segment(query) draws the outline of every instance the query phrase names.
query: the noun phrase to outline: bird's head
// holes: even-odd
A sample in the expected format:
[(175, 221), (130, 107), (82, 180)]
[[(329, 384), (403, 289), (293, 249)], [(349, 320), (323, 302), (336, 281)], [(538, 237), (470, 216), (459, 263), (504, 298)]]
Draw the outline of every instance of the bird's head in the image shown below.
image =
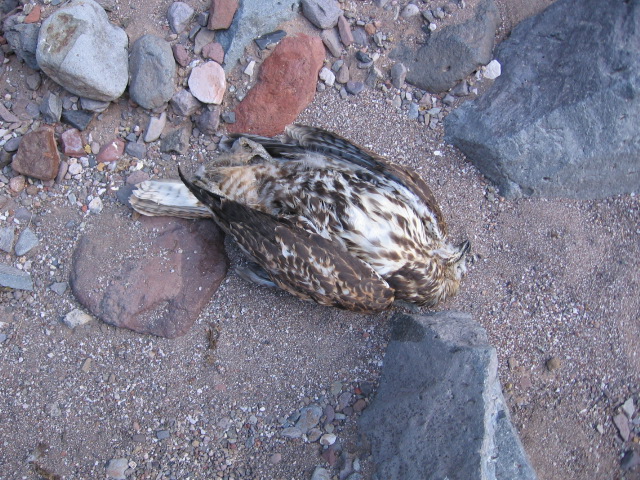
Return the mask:
[(440, 287), (440, 301), (453, 296), (457, 293), (462, 279), (466, 274), (467, 270), (466, 265), (466, 257), (470, 249), (470, 241), (465, 241), (456, 246), (452, 246), (448, 245), (436, 251), (435, 255), (440, 257), (440, 267), (442, 270), (443, 280)]

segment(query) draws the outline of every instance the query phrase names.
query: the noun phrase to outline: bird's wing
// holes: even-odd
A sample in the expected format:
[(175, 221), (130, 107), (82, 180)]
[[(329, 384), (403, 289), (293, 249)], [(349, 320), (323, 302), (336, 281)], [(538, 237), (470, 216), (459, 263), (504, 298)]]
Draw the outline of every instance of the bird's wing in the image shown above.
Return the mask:
[(416, 195), (426, 208), (426, 213), (423, 218), (423, 222), (427, 224), (435, 220), (442, 235), (446, 236), (447, 228), (445, 220), (433, 193), (421, 177), (415, 172), (390, 162), (378, 155), (364, 148), (354, 144), (348, 140), (331, 132), (315, 127), (296, 125), (286, 127), (286, 134), (297, 143), (285, 143), (276, 139), (251, 135), (237, 135), (230, 137), (231, 140), (244, 136), (262, 145), (272, 157), (296, 158), (304, 156), (309, 151), (316, 152), (337, 160), (349, 163), (366, 170), (375, 176), (382, 176), (405, 187)]
[(307, 231), (285, 218), (279, 218), (216, 195), (188, 181), (180, 174), (181, 178), (196, 197), (211, 209), (218, 224), (233, 237), (244, 252), (267, 272), (276, 285), (302, 299), (311, 299), (322, 305), (334, 306), (354, 311), (369, 312), (382, 310), (390, 306), (394, 299), (394, 292), (384, 280), (368, 265), (350, 254), (343, 246), (312, 232)]

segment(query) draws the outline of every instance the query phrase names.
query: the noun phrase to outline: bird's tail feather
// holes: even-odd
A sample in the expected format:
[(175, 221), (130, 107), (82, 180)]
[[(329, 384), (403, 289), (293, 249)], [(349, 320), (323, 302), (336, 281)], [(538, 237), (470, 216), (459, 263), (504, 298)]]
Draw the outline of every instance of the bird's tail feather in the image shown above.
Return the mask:
[(132, 193), (129, 200), (134, 209), (140, 214), (148, 216), (171, 216), (187, 218), (207, 218), (211, 217), (211, 211), (205, 206), (193, 195), (182, 181), (177, 179), (168, 179), (164, 180), (150, 180), (139, 183), (136, 188)]

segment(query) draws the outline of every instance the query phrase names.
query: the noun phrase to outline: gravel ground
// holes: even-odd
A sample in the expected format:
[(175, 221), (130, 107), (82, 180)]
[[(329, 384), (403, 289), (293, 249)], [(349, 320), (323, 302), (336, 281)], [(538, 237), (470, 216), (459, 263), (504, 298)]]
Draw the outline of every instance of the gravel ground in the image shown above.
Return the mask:
[[(102, 173), (88, 166), (78, 179), (67, 180), (47, 190), (39, 186), (14, 197), (0, 190), (0, 227), (13, 224), (21, 231), (30, 224), (41, 244), (24, 258), (4, 254), (1, 261), (28, 269), (37, 284), (34, 292), (0, 291), (0, 478), (104, 478), (106, 471), (138, 479), (174, 478), (179, 479), (308, 479), (318, 464), (327, 467), (331, 449), (303, 438), (284, 438), (283, 430), (296, 424), (300, 409), (313, 404), (339, 415), (321, 425), (320, 433), (335, 434), (344, 454), (331, 473), (337, 476), (358, 469), (362, 479), (371, 477), (372, 462), (357, 440), (355, 400), (369, 401), (378, 380), (393, 311), (375, 315), (354, 314), (304, 303), (284, 293), (249, 285), (231, 272), (189, 333), (175, 340), (141, 335), (94, 321), (71, 330), (60, 319), (79, 306), (69, 290), (60, 295), (47, 288), (54, 282), (67, 282), (77, 238), (116, 216), (133, 216), (112, 194), (136, 164), (121, 164), (122, 172)], [(298, 121), (327, 128), (400, 163), (416, 168), (432, 187), (447, 218), (453, 241), (471, 240), (474, 258), (459, 295), (438, 308), (467, 311), (486, 328), (500, 358), (499, 372), (516, 427), (540, 479), (640, 479), (638, 468), (624, 473), (619, 462), (625, 450), (639, 451), (640, 426), (636, 422), (629, 441), (623, 443), (612, 420), (627, 399), (640, 403), (640, 360), (638, 353), (640, 298), (640, 201), (632, 194), (600, 201), (534, 200), (504, 200), (463, 156), (443, 142), (441, 124), (433, 131), (390, 105), (394, 93), (367, 90), (343, 101), (335, 90), (320, 92)], [(122, 3), (114, 16), (133, 17), (126, 30), (133, 38), (161, 27), (168, 2), (139, 1)], [(146, 125), (147, 114), (123, 100), (104, 113), (93, 132), (94, 140), (103, 143), (125, 128)], [(1, 78), (15, 98), (30, 98), (23, 70), (12, 57)], [(152, 146), (143, 165), (154, 176), (174, 175), (176, 158), (161, 154)], [(88, 215), (67, 200), (69, 192), (82, 199), (104, 188), (104, 209), (99, 215)], [(115, 232), (127, 249), (136, 244), (142, 255), (149, 240), (138, 236), (134, 217), (129, 228)], [(192, 166), (211, 154), (211, 139), (200, 137), (184, 162)], [(501, 1), (504, 25), (512, 26), (519, 2)], [(227, 245), (233, 267), (243, 260), (233, 245)], [(348, 397), (351, 410), (337, 410)], [(203, 11), (209, 2), (190, 2)]]

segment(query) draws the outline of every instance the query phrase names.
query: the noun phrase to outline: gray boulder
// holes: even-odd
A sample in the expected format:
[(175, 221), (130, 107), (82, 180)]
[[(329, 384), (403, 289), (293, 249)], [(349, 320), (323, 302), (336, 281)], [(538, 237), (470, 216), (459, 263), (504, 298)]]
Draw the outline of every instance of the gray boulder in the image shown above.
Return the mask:
[(55, 11), (43, 23), (39, 34), (36, 53), (37, 63), (44, 72), (55, 81), (69, 91), (77, 95), (95, 100), (112, 101), (121, 96), (126, 87), (128, 79), (128, 38), (124, 30), (110, 23), (103, 8), (93, 0), (74, 0), (66, 6)]
[(135, 41), (132, 47), (130, 58), (130, 80), (129, 93), (132, 100), (144, 108), (155, 109), (160, 107), (170, 100), (174, 93), (175, 85), (176, 65), (170, 45), (161, 38), (147, 33)]
[(38, 63), (36, 57), (36, 52), (40, 27), (38, 24), (26, 24), (17, 22), (17, 14), (6, 20), (4, 24), (4, 35), (8, 43), (18, 58), (22, 60), (31, 68), (35, 70), (39, 70)]
[(476, 8), (475, 16), (466, 22), (445, 27), (432, 33), (426, 44), (416, 51), (403, 46), (395, 49), (390, 56), (403, 62), (408, 69), (406, 77), (407, 82), (430, 92), (438, 93), (446, 91), (453, 87), (456, 83), (465, 78), (480, 66), (489, 63), (492, 59), (495, 33), (500, 20), (499, 13), (494, 0), (482, 0)]
[(299, 0), (261, 0), (259, 1), (241, 1), (229, 30), (222, 30), (216, 31), (216, 39), (223, 47), (225, 51), (225, 68), (227, 72), (234, 67), (243, 54), (245, 47), (257, 37), (272, 32), (281, 24), (297, 16)]
[(392, 337), (385, 355), (381, 382), (377, 395), (360, 419), (360, 428), (371, 445), (378, 479), (466, 479), (534, 480), (536, 476), (528, 461), (516, 432), (510, 422), (497, 376), (497, 358), (495, 350), (488, 342), (486, 332), (467, 314), (455, 312), (441, 312), (425, 316), (397, 315), (394, 319)]
[(598, 0), (559, 0), (543, 12), (520, 23), (497, 50), (496, 55), (502, 66), (502, 74), (482, 97), (465, 104), (448, 116), (445, 123), (446, 139), (460, 149), (487, 177), (498, 185), (502, 194), (508, 197), (534, 196), (539, 197), (597, 198), (637, 191), (640, 184), (640, 105), (640, 29), (640, 2), (609, 2), (605, 9)]

